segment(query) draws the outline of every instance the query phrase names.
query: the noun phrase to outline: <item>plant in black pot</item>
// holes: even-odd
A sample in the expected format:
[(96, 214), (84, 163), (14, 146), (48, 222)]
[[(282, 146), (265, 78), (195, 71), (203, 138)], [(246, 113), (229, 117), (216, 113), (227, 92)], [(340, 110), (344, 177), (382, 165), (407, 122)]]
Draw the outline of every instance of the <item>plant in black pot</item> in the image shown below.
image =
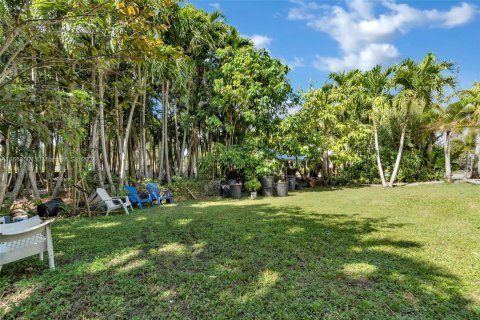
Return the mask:
[(263, 196), (273, 196), (274, 184), (274, 178), (273, 174), (279, 171), (280, 163), (275, 159), (271, 160), (265, 159), (256, 167), (255, 173), (259, 176), (262, 176), (261, 181), (263, 192)]
[(251, 198), (255, 199), (257, 196), (257, 191), (261, 189), (262, 186), (260, 182), (254, 177), (248, 179), (245, 185), (245, 186), (248, 192), (249, 191), (251, 195)]

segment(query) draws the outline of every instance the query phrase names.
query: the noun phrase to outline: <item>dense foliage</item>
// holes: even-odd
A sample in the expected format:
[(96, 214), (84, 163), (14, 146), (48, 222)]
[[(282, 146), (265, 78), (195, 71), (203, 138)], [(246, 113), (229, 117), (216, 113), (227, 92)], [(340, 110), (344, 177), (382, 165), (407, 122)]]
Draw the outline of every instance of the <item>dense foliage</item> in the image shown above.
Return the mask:
[[(190, 5), (170, 0), (109, 1), (87, 0), (43, 1), (14, 1), (0, 0), (1, 31), (0, 44), (0, 150), (2, 158), (0, 165), (0, 205), (8, 208), (20, 194), (40, 199), (40, 189), (46, 189), (48, 195), (56, 197), (63, 189), (76, 205), (85, 199), (75, 186), (90, 192), (98, 186), (108, 186), (112, 192), (120, 192), (127, 180), (156, 179), (170, 184), (174, 177), (198, 177), (200, 163), (216, 150), (251, 150), (243, 143), (248, 140), (250, 148), (265, 149), (269, 143), (266, 139), (286, 111), (291, 88), (286, 77), (288, 68), (265, 51), (255, 49), (251, 41), (241, 37), (237, 31), (226, 23), (219, 12), (207, 13)], [(211, 178), (206, 172), (216, 175), (224, 169), (203, 172), (204, 177)], [(230, 156), (225, 152), (220, 160)], [(212, 169), (216, 162), (206, 166)]]
[[(329, 82), (319, 89), (312, 88), (303, 95), (303, 105), (300, 111), (284, 119), (278, 136), (286, 138), (279, 141), (279, 149), (291, 154), (306, 154), (320, 170), (323, 182), (340, 184), (359, 183), (381, 183), (385, 186), (392, 186), (397, 180), (406, 182), (445, 179), (452, 180), (451, 142), (453, 138), (463, 139), (465, 128), (476, 131), (477, 143), (474, 155), (473, 176), (478, 175), (478, 157), (480, 145), (478, 141), (478, 90), (478, 83), (470, 90), (454, 93), (456, 81), (454, 76), (452, 63), (438, 61), (431, 53), (418, 63), (408, 59), (384, 69), (380, 66), (364, 72), (358, 70), (331, 74)], [(455, 168), (459, 168), (458, 156), (462, 154), (456, 154), (453, 160)]]
[(451, 178), (451, 163), (458, 168), (466, 151), (474, 154), (472, 177), (477, 177), (480, 148), (480, 132), (478, 128), (480, 110), (479, 85), (452, 95), (455, 84), (452, 63), (439, 61), (430, 53), (419, 63), (409, 59), (385, 69), (379, 66), (371, 70), (334, 73), (323, 87), (294, 95), (288, 80), (288, 68), (265, 50), (256, 49), (251, 41), (241, 37), (236, 29), (227, 24), (219, 12), (208, 13), (176, 0), (103, 1), (99, 0), (26, 1), (0, 0), (0, 208), (9, 208), (21, 194), (39, 201), (41, 193), (55, 198), (63, 191), (76, 208), (98, 186), (106, 186), (114, 193), (120, 192), (127, 181), (153, 179), (170, 185), (175, 178), (234, 179), (253, 182), (261, 177), (285, 172), (276, 158), (277, 154), (304, 155), (308, 158), (301, 172), (305, 178), (309, 169), (320, 172), (322, 183), (379, 183), (391, 187), (393, 182)]

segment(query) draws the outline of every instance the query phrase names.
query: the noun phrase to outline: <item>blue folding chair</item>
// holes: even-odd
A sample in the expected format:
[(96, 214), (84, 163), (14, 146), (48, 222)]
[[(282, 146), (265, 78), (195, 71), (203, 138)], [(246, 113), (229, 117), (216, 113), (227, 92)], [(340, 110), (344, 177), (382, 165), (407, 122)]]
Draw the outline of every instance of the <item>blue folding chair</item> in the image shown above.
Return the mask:
[(143, 203), (150, 203), (152, 207), (153, 205), (153, 200), (150, 194), (146, 195), (140, 195), (135, 187), (131, 186), (125, 186), (125, 191), (126, 189), (129, 194), (130, 203), (139, 205), (140, 209), (143, 209)]
[(149, 193), (153, 200), (157, 201), (157, 205), (161, 205), (162, 201), (162, 200), (166, 200), (166, 202), (170, 204), (173, 203), (174, 196), (167, 190), (164, 190), (165, 194), (163, 197), (157, 184), (155, 183), (147, 183), (146, 187)]

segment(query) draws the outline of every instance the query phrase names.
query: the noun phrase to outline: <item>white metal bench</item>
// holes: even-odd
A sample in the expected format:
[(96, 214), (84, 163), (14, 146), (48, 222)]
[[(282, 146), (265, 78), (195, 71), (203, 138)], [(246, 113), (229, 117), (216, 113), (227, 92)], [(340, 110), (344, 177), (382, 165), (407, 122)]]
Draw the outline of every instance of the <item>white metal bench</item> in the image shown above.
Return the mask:
[(49, 266), (51, 270), (55, 270), (54, 259), (54, 254), (51, 229), (52, 220), (42, 223), (38, 215), (29, 219), (15, 223), (5, 224), (0, 224), (0, 272), (3, 266), (3, 265), (34, 255), (39, 254), (40, 260), (43, 260), (43, 254), (46, 250), (48, 253)]

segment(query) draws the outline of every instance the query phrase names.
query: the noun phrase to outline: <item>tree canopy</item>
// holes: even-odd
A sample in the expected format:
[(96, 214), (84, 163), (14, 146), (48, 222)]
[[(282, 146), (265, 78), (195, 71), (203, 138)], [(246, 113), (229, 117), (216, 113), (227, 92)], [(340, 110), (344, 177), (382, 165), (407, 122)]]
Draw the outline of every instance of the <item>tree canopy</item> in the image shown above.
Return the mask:
[[(385, 68), (378, 66), (368, 71), (356, 70), (331, 74), (324, 86), (293, 94), (288, 77), (289, 68), (265, 50), (255, 48), (251, 40), (241, 37), (237, 29), (227, 24), (220, 12), (209, 13), (175, 0), (102, 1), (98, 0), (29, 1), (0, 0), (0, 206), (8, 209), (19, 195), (40, 199), (40, 188), (53, 197), (64, 191), (76, 207), (85, 196), (79, 190), (94, 190), (94, 186), (106, 186), (116, 193), (129, 180), (155, 179), (168, 184), (180, 177), (197, 179), (236, 178), (255, 182), (260, 176), (281, 173), (275, 154), (306, 155), (309, 163), (300, 173), (307, 176), (305, 169), (320, 171), (322, 183), (380, 183), (390, 187), (397, 181), (415, 181), (449, 177), (449, 149), (442, 150), (442, 142), (464, 136), (464, 129), (475, 134), (476, 146), (471, 147), (475, 160), (473, 176), (477, 175), (480, 149), (478, 84), (456, 95), (453, 63), (438, 60), (431, 52), (418, 62), (409, 59)], [(458, 168), (458, 157), (451, 161)]]

